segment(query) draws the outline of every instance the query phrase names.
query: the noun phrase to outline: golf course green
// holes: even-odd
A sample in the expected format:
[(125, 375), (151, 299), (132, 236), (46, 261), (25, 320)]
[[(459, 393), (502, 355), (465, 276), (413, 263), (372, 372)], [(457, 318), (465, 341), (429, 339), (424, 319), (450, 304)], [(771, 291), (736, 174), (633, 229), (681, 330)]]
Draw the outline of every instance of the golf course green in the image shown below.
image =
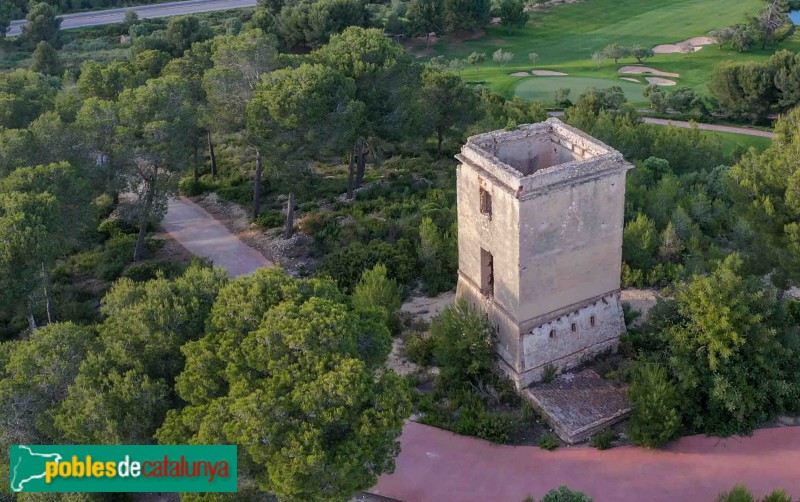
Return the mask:
[[(447, 59), (464, 58), (473, 51), (487, 54), (486, 62), (464, 70), (461, 76), (468, 82), (479, 83), (507, 97), (518, 96), (552, 102), (554, 90), (571, 87), (573, 100), (585, 87), (621, 85), (634, 105), (646, 105), (641, 93), (646, 86), (643, 79), (641, 84), (620, 80), (619, 67), (637, 63), (633, 58), (622, 59), (617, 64), (610, 59), (599, 66), (591, 60), (592, 53), (612, 43), (628, 46), (637, 44), (648, 49), (660, 44), (676, 43), (695, 37), (706, 36), (710, 30), (743, 22), (746, 15), (757, 11), (764, 2), (760, 0), (661, 0), (585, 0), (581, 2), (548, 6), (545, 11), (533, 11), (526, 27), (509, 29), (503, 26), (490, 26), (483, 35), (457, 36), (449, 35), (439, 40), (420, 56), (444, 55)], [(726, 60), (763, 60), (782, 47), (797, 51), (800, 47), (800, 35), (795, 35), (777, 47), (769, 47), (764, 51), (757, 49), (744, 53), (709, 45), (693, 53), (658, 54), (644, 64), (662, 71), (681, 74), (674, 80), (678, 87), (690, 87), (703, 94), (707, 93), (706, 80), (715, 66)], [(517, 77), (510, 74), (533, 69), (551, 70), (567, 73), (569, 77)], [(492, 60), (492, 54), (499, 49), (513, 53), (511, 61), (504, 66)], [(535, 66), (529, 62), (529, 53), (539, 54)]]
[(551, 102), (556, 91), (563, 88), (571, 90), (570, 98), (575, 99), (587, 88), (603, 88), (615, 85), (621, 87), (629, 102), (639, 102), (645, 100), (642, 93), (647, 86), (618, 79), (616, 82), (600, 78), (579, 77), (535, 76), (536, 77), (520, 78), (521, 82), (515, 89), (515, 94), (525, 99), (547, 102)]

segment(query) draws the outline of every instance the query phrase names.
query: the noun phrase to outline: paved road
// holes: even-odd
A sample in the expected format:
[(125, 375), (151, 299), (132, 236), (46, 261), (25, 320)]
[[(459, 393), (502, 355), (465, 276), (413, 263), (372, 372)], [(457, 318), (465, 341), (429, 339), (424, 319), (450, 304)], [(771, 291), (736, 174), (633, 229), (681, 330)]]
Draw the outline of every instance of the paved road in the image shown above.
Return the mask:
[[(63, 19), (61, 29), (67, 29), (110, 24), (122, 22), (127, 11), (131, 10), (136, 12), (143, 19), (168, 17), (177, 15), (234, 9), (256, 6), (258, 0), (189, 0), (184, 1), (96, 11), (59, 16)], [(24, 20), (12, 21), (7, 36), (18, 36), (21, 32), (21, 28), (28, 22)]]
[[(702, 130), (714, 131), (770, 138), (775, 138), (777, 135), (773, 132), (747, 128), (712, 124), (696, 123), (697, 127)], [(683, 128), (691, 128), (694, 124), (687, 122), (664, 119), (643, 117), (644, 123), (659, 125), (670, 125)]]
[(204, 209), (187, 198), (182, 197), (173, 200), (169, 203), (167, 212), (161, 225), (171, 236), (193, 254), (199, 256), (210, 259), (214, 265), (226, 268), (230, 276), (248, 275), (260, 268), (273, 265), (259, 252), (243, 243), (233, 234)]
[(585, 492), (597, 502), (713, 502), (719, 493), (743, 482), (760, 498), (780, 486), (794, 497), (800, 496), (800, 427), (757, 430), (752, 437), (723, 439), (698, 436), (683, 438), (664, 450), (650, 450), (634, 447), (621, 447), (603, 451), (584, 446), (558, 449), (552, 452), (530, 446), (518, 447), (493, 445), (485, 441), (462, 436), (416, 423), (407, 423), (401, 438), (402, 450), (397, 460), (395, 473), (383, 476), (370, 492), (409, 502), (519, 502), (529, 494), (538, 499), (550, 489), (563, 485)]
[[(723, 132), (753, 136), (772, 138), (778, 136), (773, 132), (749, 128), (699, 123), (695, 124), (685, 121), (662, 119), (657, 118), (643, 117), (642, 120), (644, 123), (656, 125), (670, 125), (682, 128), (690, 128), (696, 125), (699, 129), (719, 132)], [(550, 111), (547, 116), (558, 117), (562, 117), (566, 113), (562, 111)]]

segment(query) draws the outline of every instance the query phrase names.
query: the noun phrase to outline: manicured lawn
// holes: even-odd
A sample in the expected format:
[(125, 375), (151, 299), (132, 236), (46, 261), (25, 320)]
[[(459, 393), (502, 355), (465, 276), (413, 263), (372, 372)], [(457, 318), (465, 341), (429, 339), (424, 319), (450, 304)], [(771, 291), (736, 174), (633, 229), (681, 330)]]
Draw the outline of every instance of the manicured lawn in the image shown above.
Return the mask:
[(761, 152), (771, 145), (772, 139), (763, 137), (751, 136), (731, 133), (727, 133), (711, 131), (700, 131), (704, 134), (717, 136), (721, 139), (724, 152), (729, 155), (739, 146), (748, 149), (752, 147)]
[(568, 76), (570, 77), (538, 77), (520, 78), (521, 82), (515, 89), (515, 94), (525, 99), (534, 100), (550, 103), (553, 101), (555, 91), (562, 88), (571, 88), (570, 98), (574, 99), (587, 88), (604, 88), (615, 84), (622, 88), (630, 102), (637, 102), (645, 100), (642, 93), (647, 86), (621, 80), (615, 83), (605, 79)]
[[(591, 54), (611, 43), (652, 47), (659, 44), (679, 42), (692, 37), (705, 35), (712, 29), (742, 22), (746, 13), (754, 12), (762, 5), (761, 0), (661, 0), (588, 0), (579, 3), (554, 6), (544, 13), (534, 13), (532, 21), (524, 28), (510, 30), (497, 26), (490, 27), (484, 36), (476, 39), (464, 40), (447, 37), (432, 46), (432, 55), (442, 54), (449, 58), (462, 58), (474, 51), (486, 53), (488, 61), (477, 68), (468, 68), (461, 74), (465, 80), (484, 84), (510, 98), (521, 85), (520, 95), (553, 95), (548, 89), (536, 90), (537, 84), (527, 79), (509, 76), (514, 72), (531, 70), (528, 53), (535, 52), (540, 56), (535, 68), (562, 71), (573, 77), (584, 77), (607, 81), (605, 86), (622, 85), (617, 70), (621, 65), (635, 63), (633, 59), (620, 61), (619, 66), (608, 60), (599, 69), (591, 60)], [(708, 46), (693, 54), (657, 55), (646, 63), (660, 70), (679, 73), (678, 85), (691, 87), (703, 93), (707, 92), (705, 82), (712, 69), (719, 63), (726, 60), (764, 59), (774, 52), (774, 48), (742, 54), (727, 49), (721, 50), (714, 46)], [(503, 68), (491, 60), (492, 53), (500, 48), (514, 54), (513, 60)], [(800, 48), (800, 34), (781, 46), (796, 51)], [(538, 79), (543, 86), (552, 86), (549, 81)]]

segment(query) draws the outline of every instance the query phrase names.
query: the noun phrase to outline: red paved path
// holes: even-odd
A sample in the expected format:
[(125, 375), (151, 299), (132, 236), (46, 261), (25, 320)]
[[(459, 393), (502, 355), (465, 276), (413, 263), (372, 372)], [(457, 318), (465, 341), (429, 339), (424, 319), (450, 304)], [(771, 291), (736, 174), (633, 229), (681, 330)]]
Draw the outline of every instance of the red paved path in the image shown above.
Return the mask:
[(718, 494), (738, 483), (744, 483), (760, 497), (780, 486), (796, 498), (800, 495), (800, 426), (759, 430), (751, 437), (722, 439), (699, 436), (686, 437), (672, 444), (665, 450), (650, 450), (627, 446), (601, 451), (585, 446), (562, 448), (550, 452), (534, 447), (499, 446), (416, 423), (407, 423), (401, 438), (402, 450), (397, 460), (395, 473), (383, 476), (370, 492), (408, 502), (519, 502), (529, 493), (538, 499), (550, 489), (563, 485), (585, 492), (597, 502), (713, 502)]

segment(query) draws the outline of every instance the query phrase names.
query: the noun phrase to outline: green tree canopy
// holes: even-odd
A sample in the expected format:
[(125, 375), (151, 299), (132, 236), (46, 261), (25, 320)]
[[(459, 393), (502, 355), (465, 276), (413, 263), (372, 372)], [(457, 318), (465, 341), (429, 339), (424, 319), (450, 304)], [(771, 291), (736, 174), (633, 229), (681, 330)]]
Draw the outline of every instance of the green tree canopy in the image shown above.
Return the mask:
[(56, 50), (48, 42), (43, 40), (38, 43), (33, 54), (33, 60), (31, 68), (40, 73), (57, 76), (61, 75), (63, 68)]
[(55, 443), (61, 437), (54, 424), (54, 411), (66, 397), (68, 387), (73, 383), (79, 368), (88, 353), (96, 344), (96, 336), (92, 329), (77, 326), (71, 323), (55, 323), (32, 332), (29, 339), (2, 344), (7, 350), (7, 360), (5, 364), (0, 363), (0, 441), (5, 444)]
[(245, 460), (239, 464), (255, 476), (261, 489), (273, 492), (283, 500), (348, 500), (354, 491), (373, 485), (380, 473), (392, 470), (403, 420), (410, 410), (404, 388), (393, 372), (374, 373), (388, 355), (391, 337), (376, 311), (352, 311), (332, 281), (316, 279), (294, 280), (275, 269), (257, 271), (253, 276), (238, 278), (223, 289), (209, 319), (210, 335), (185, 347), (187, 366), (178, 380), (179, 393), (191, 404), (184, 409), (171, 411), (157, 436), (162, 443), (185, 442), (196, 443), (221, 442), (238, 444)]
[(27, 23), (22, 29), (22, 39), (29, 47), (34, 48), (40, 41), (45, 41), (56, 47), (60, 47), (60, 33), (61, 19), (57, 17), (56, 9), (48, 3), (44, 2), (32, 4), (26, 17)]
[(409, 22), (410, 35), (413, 36), (429, 35), (431, 33), (441, 33), (444, 28), (444, 0), (412, 0), (409, 5), (407, 15)]
[(742, 260), (735, 254), (728, 257), (712, 275), (696, 276), (688, 283), (677, 286), (672, 316), (659, 318), (668, 321), (661, 327), (663, 340), (666, 345), (666, 365), (681, 397), (681, 411), (690, 430), (723, 435), (749, 431), (781, 410), (797, 408), (797, 383), (798, 379), (792, 356), (797, 347), (797, 326), (790, 326), (775, 291), (764, 287), (762, 279), (741, 277)]
[(130, 215), (138, 221), (140, 227), (134, 259), (142, 259), (147, 224), (158, 221), (164, 214), (168, 197), (177, 190), (177, 178), (186, 166), (193, 143), (193, 137), (198, 119), (197, 110), (191, 106), (191, 96), (189, 87), (177, 77), (170, 76), (149, 80), (144, 86), (126, 90), (121, 94), (118, 105), (120, 125), (116, 130), (121, 142), (131, 154), (133, 161), (126, 188), (137, 196)]
[(795, 110), (778, 122), (776, 126), (778, 137), (766, 151), (760, 154), (752, 151), (745, 155), (737, 165), (732, 168), (731, 175), (738, 185), (735, 195), (740, 213), (760, 235), (760, 239), (766, 244), (767, 254), (759, 257), (778, 273), (772, 278), (783, 287), (787, 281), (800, 284), (800, 196), (800, 172), (797, 168), (796, 161), (800, 147), (800, 133), (797, 126), (800, 122), (800, 111)]
[(479, 100), (473, 91), (466, 86), (461, 78), (456, 75), (427, 68), (422, 74), (422, 86), (419, 92), (419, 98), (421, 102), (421, 109), (425, 115), (423, 119), (430, 129), (435, 133), (437, 141), (437, 153), (442, 156), (442, 143), (448, 135), (459, 141), (464, 131), (477, 117), (479, 106)]
[(147, 443), (161, 424), (168, 409), (178, 404), (173, 382), (185, 364), (181, 349), (185, 343), (202, 337), (205, 323), (220, 288), (225, 282), (224, 270), (192, 266), (180, 277), (174, 280), (159, 278), (142, 283), (121, 278), (103, 298), (103, 313), (107, 318), (98, 326), (99, 346), (80, 366), (78, 374), (57, 414), (56, 422), (64, 437), (74, 441), (105, 443)]
[(27, 69), (17, 69), (10, 72), (0, 73), (0, 126), (8, 128), (23, 128), (38, 117), (43, 112), (53, 107), (55, 97), (60, 85), (58, 79), (46, 76)]
[(191, 48), (194, 43), (201, 42), (212, 38), (213, 34), (208, 24), (197, 17), (192, 15), (174, 17), (169, 20), (164, 37), (171, 47), (174, 56), (180, 56), (187, 50)]
[(55, 310), (50, 283), (49, 272), (57, 258), (68, 252), (93, 218), (89, 204), (91, 194), (76, 168), (66, 163), (35, 167), (19, 168), (0, 181), (0, 234), (7, 236), (0, 244), (0, 294), (12, 302), (29, 296), (29, 319), (33, 322), (36, 303), (35, 297), (30, 295), (41, 286), (46, 306), (48, 321), (54, 322)]

